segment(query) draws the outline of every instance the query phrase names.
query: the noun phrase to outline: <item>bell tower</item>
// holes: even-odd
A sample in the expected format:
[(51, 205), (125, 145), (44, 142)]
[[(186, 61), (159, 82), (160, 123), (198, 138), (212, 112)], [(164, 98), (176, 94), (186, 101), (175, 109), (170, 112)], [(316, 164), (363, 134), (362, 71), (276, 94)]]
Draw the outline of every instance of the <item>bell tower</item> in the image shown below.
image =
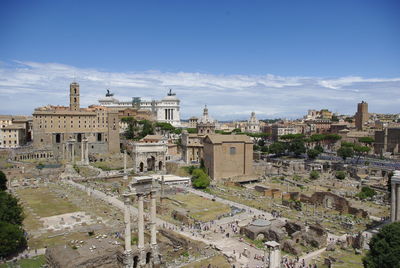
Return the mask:
[(79, 84), (76, 82), (72, 82), (70, 85), (70, 110), (78, 111), (80, 108), (80, 101)]

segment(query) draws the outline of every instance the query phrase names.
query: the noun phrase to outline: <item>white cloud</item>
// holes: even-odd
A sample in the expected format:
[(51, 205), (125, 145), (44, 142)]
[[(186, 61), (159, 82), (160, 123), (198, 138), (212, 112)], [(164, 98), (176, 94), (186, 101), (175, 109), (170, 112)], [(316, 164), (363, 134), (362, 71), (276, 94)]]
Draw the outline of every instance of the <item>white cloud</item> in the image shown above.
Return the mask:
[(67, 97), (69, 84), (74, 78), (81, 84), (81, 100), (82, 106), (96, 104), (98, 99), (102, 97), (108, 88), (115, 93), (115, 97), (121, 99), (129, 99), (136, 96), (146, 99), (160, 99), (164, 97), (168, 88), (172, 88), (181, 100), (181, 108), (182, 118), (187, 118), (193, 115), (200, 115), (204, 104), (208, 104), (211, 115), (219, 120), (232, 119), (243, 119), (249, 117), (250, 111), (256, 111), (258, 118), (285, 117), (301, 117), (309, 109), (318, 109), (327, 108), (333, 111), (350, 114), (354, 114), (356, 107), (356, 103), (362, 100), (369, 102), (370, 112), (378, 112), (397, 113), (400, 96), (400, 78), (365, 78), (352, 76), (333, 78), (303, 77), (286, 77), (269, 74), (263, 75), (218, 75), (203, 73), (189, 73), (181, 72), (175, 73), (154, 71), (142, 72), (110, 72), (93, 69), (84, 69), (56, 63), (44, 63), (16, 61), (12, 64), (0, 64), (0, 114), (31, 114), (34, 108), (48, 104), (67, 105)]

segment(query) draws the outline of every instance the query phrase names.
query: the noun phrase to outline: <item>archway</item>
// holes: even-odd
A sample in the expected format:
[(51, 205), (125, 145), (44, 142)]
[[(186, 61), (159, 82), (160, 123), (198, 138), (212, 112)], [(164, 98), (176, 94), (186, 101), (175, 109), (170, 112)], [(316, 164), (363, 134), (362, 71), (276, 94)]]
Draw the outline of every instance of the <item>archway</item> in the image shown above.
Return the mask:
[(155, 158), (156, 157), (152, 156), (151, 157), (147, 159), (147, 171), (153, 171), (155, 168)]
[(163, 161), (159, 161), (158, 168), (160, 170), (162, 170), (163, 163), (161, 162)]
[(82, 135), (83, 134), (79, 133), (77, 135), (77, 142), (81, 142), (82, 140)]
[(133, 261), (134, 261), (133, 266), (135, 268), (138, 266), (138, 256), (134, 256)]
[(141, 172), (143, 172), (144, 166), (143, 162), (141, 162), (139, 166), (140, 173)]

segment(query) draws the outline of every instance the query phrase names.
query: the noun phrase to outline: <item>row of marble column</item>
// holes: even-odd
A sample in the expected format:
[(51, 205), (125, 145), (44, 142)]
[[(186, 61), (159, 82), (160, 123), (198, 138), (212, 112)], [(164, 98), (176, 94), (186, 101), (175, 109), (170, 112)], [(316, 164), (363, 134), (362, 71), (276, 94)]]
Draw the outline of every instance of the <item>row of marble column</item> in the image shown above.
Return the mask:
[[(144, 266), (146, 262), (146, 254), (144, 250), (144, 204), (144, 200), (145, 194), (141, 193), (136, 193), (137, 198), (138, 202), (138, 239), (139, 261), (139, 266)], [(125, 211), (124, 209), (125, 232), (125, 254), (129, 256), (132, 252), (131, 239), (131, 221), (130, 202), (131, 194), (125, 194), (124, 197)], [(149, 195), (151, 199), (150, 217), (151, 223), (151, 239), (150, 244), (153, 251), (153, 257), (155, 257), (157, 253), (156, 227), (156, 191), (152, 190)]]
[[(75, 145), (76, 141), (74, 139), (67, 141), (63, 146), (63, 158), (74, 163), (75, 161)], [(84, 164), (89, 164), (89, 157), (88, 153), (89, 149), (88, 141), (86, 138), (81, 140), (81, 163)]]

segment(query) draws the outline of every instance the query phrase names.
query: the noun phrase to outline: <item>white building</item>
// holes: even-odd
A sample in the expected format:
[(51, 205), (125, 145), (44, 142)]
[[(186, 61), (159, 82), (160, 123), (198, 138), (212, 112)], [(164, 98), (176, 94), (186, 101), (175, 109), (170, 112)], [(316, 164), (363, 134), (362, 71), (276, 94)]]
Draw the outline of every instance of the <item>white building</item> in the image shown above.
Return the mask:
[(119, 109), (117, 110), (128, 108), (135, 108), (149, 110), (153, 113), (155, 117), (157, 122), (162, 122), (169, 123), (174, 126), (177, 127), (181, 126), (180, 115), (180, 100), (176, 96), (176, 94), (170, 91), (162, 100), (151, 100), (149, 101), (143, 100), (139, 97), (133, 97), (131, 101), (121, 101), (113, 97), (113, 94), (107, 93), (105, 98), (99, 100), (100, 105), (105, 107)]

